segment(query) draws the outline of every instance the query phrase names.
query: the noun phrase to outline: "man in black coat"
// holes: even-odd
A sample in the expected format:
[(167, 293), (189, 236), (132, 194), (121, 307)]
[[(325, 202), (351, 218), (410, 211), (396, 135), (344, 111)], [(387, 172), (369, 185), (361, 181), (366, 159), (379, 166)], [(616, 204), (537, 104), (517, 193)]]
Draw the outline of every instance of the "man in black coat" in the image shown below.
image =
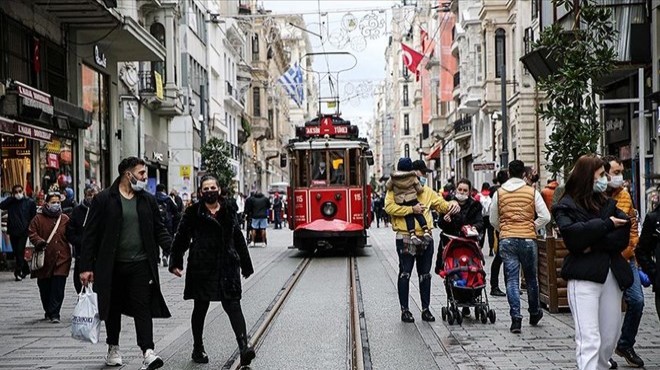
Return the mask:
[(28, 236), (28, 228), (31, 221), (36, 214), (36, 203), (32, 199), (25, 196), (23, 187), (20, 185), (15, 185), (12, 189), (12, 195), (0, 203), (0, 209), (7, 211), (8, 215), (7, 233), (9, 234), (12, 247), (16, 262), (14, 273), (15, 281), (20, 281), (31, 272), (23, 257)]
[(158, 269), (159, 245), (168, 255), (172, 240), (161, 218), (155, 197), (143, 190), (147, 187), (147, 169), (144, 161), (136, 157), (130, 157), (121, 161), (118, 167), (119, 176), (109, 188), (101, 192), (93, 199), (83, 237), (81, 259), (81, 281), (85, 285), (92, 280), (98, 297), (100, 319), (106, 322), (108, 353), (105, 363), (111, 367), (123, 364), (119, 349), (119, 337), (121, 326), (121, 314), (134, 317), (138, 343), (144, 355), (143, 369), (157, 369), (163, 365), (163, 360), (154, 353), (153, 328), (152, 318), (167, 318), (171, 316), (160, 289)]
[[(271, 202), (263, 193), (257, 192), (254, 196), (250, 198), (246, 204), (246, 213), (248, 213), (252, 219), (251, 223), (252, 231), (251, 239), (254, 247), (257, 240), (261, 240), (267, 246), (266, 229), (268, 225), (267, 216), (268, 218), (268, 211), (271, 206)], [(256, 237), (258, 231), (259, 235), (259, 238)]]
[(651, 212), (646, 215), (643, 225), (638, 245), (634, 252), (638, 263), (642, 269), (648, 276), (655, 292), (655, 297), (656, 309), (659, 320), (660, 318), (660, 229), (660, 205)]
[(74, 265), (73, 282), (77, 293), (81, 293), (82, 285), (80, 278), (80, 257), (82, 246), (82, 241), (84, 230), (89, 214), (89, 210), (92, 200), (99, 192), (98, 187), (93, 186), (86, 189), (85, 192), (83, 201), (72, 210), (69, 222), (67, 226), (66, 235), (67, 239), (72, 245), (74, 249), (73, 256), (76, 260)]

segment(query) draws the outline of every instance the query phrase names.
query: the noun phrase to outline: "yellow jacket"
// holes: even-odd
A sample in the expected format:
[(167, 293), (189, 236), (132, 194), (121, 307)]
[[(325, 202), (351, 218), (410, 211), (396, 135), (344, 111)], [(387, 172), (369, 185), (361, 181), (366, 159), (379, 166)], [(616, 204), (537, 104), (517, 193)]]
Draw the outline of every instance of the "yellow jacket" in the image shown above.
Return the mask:
[[(393, 191), (387, 191), (385, 198), (384, 207), (385, 212), (391, 216), (392, 229), (396, 232), (408, 233), (404, 216), (414, 213), (411, 206), (402, 206), (395, 203)], [(431, 209), (435, 209), (441, 213), (448, 213), (449, 203), (430, 188), (424, 185), (422, 193), (418, 194), (417, 198), (419, 202), (425, 205), (424, 216), (429, 229), (433, 229), (433, 219), (431, 213)], [(423, 235), (423, 231), (417, 222), (416, 225), (416, 234)]]
[(617, 203), (617, 208), (626, 214), (630, 219), (631, 225), (629, 243), (627, 248), (622, 253), (623, 256), (627, 261), (634, 257), (634, 250), (637, 245), (639, 240), (638, 225), (638, 221), (636, 216), (636, 212), (633, 206), (631, 196), (625, 188), (615, 191), (611, 196)]

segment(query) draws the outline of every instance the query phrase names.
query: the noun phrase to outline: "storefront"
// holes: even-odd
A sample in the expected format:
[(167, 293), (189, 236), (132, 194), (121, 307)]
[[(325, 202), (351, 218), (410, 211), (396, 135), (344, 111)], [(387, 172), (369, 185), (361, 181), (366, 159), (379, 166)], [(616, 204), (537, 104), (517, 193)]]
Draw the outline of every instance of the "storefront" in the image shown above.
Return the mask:
[(155, 193), (156, 185), (161, 184), (165, 185), (169, 192), (168, 181), (168, 170), (169, 160), (167, 143), (161, 141), (150, 135), (146, 134), (144, 135), (145, 147), (144, 158), (147, 163), (148, 173), (148, 189), (151, 193)]
[(86, 111), (91, 112), (91, 125), (84, 133), (83, 139), (84, 147), (85, 185), (96, 185), (102, 188), (110, 186), (116, 174), (110, 169), (109, 112), (109, 87), (108, 76), (85, 64), (82, 64), (82, 108)]
[(76, 128), (84, 128), (87, 120), (81, 108), (14, 80), (9, 85), (2, 106), (0, 121), (0, 130), (2, 153), (2, 170), (1, 185), (3, 194), (9, 193), (14, 185), (23, 185), (27, 195), (42, 200), (44, 194), (51, 191), (59, 191), (67, 187), (77, 193), (76, 184), (77, 165), (75, 155), (78, 137)]

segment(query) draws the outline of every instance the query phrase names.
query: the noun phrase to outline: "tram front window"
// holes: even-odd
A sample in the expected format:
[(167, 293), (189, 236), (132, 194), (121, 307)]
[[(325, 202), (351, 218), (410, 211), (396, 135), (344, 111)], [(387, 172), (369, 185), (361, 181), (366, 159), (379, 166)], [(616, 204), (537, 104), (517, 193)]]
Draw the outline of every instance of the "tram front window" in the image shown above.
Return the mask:
[(318, 150), (311, 152), (312, 164), (312, 172), (313, 174), (310, 186), (321, 186), (330, 184), (335, 185), (346, 185), (345, 165), (344, 164), (345, 150)]

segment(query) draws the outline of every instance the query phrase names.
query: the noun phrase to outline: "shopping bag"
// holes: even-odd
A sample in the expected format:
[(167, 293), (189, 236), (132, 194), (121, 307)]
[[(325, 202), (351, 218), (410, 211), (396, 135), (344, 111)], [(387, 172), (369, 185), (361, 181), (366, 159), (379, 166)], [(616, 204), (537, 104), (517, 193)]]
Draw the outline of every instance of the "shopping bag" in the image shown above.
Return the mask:
[(78, 296), (78, 301), (73, 311), (71, 331), (72, 337), (79, 340), (96, 344), (99, 340), (101, 327), (101, 320), (99, 319), (98, 302), (97, 294), (93, 291), (91, 282), (83, 288)]

